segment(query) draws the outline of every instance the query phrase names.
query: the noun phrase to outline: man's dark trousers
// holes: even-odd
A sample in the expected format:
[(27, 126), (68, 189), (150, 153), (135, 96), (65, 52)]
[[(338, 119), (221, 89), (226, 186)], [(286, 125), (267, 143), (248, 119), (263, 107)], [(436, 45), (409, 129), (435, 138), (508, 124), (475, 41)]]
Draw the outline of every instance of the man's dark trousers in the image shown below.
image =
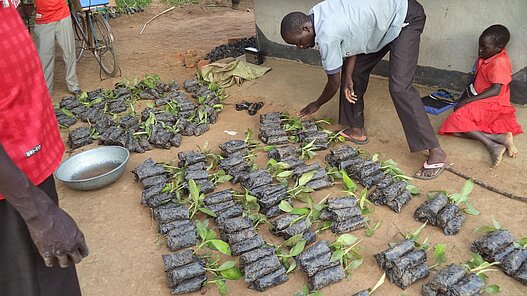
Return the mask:
[[(402, 124), (411, 153), (440, 147), (432, 126), (426, 113), (418, 91), (412, 85), (416, 70), (419, 53), (420, 36), (424, 28), (426, 17), (422, 6), (415, 0), (409, 0), (407, 16), (404, 22), (409, 24), (404, 27), (397, 38), (378, 52), (358, 55), (353, 74), (354, 91), (358, 98), (355, 104), (350, 103), (346, 100), (342, 87), (340, 92), (339, 123), (346, 126), (364, 128), (364, 97), (368, 84), (370, 74), (374, 67), (389, 51), (390, 57), (389, 90), (398, 115)], [(342, 79), (348, 74), (343, 71)]]

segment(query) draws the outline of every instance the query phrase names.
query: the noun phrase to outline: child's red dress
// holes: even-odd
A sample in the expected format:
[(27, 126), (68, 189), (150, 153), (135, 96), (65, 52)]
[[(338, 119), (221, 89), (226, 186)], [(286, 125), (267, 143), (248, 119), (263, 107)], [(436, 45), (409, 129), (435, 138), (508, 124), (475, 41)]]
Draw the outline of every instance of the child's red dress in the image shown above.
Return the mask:
[(501, 83), (502, 87), (499, 95), (479, 100), (466, 104), (449, 115), (439, 130), (440, 134), (462, 133), (464, 132), (479, 131), (491, 134), (500, 134), (510, 132), (514, 135), (522, 133), (522, 128), (517, 122), (515, 113), (515, 109), (510, 103), (510, 92), (508, 84), (512, 81), (512, 68), (510, 60), (504, 48), (501, 52), (485, 60), (479, 58), (476, 66), (474, 86), (477, 93), (481, 93), (490, 87), (495, 83)]

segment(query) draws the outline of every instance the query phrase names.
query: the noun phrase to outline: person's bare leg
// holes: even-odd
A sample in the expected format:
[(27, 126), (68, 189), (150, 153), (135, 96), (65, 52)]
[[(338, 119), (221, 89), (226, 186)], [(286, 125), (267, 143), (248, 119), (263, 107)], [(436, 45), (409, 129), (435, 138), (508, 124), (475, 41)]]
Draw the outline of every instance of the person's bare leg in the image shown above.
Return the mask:
[(367, 136), (364, 128), (352, 127), (350, 127), (345, 130), (344, 129), (344, 133), (361, 142), (366, 140), (367, 138)]
[(467, 136), (473, 139), (475, 139), (483, 143), (491, 155), (492, 164), (491, 167), (496, 167), (501, 161), (502, 157), (506, 150), (505, 146), (499, 143), (493, 141), (487, 134), (480, 131), (474, 131), (470, 132), (463, 133)]
[(508, 156), (513, 157), (517, 157), (518, 151), (518, 150), (513, 141), (513, 136), (511, 132), (507, 132), (509, 133), (496, 134), (492, 134), (484, 133), (486, 136), (495, 142), (500, 144), (506, 147), (508, 154)]

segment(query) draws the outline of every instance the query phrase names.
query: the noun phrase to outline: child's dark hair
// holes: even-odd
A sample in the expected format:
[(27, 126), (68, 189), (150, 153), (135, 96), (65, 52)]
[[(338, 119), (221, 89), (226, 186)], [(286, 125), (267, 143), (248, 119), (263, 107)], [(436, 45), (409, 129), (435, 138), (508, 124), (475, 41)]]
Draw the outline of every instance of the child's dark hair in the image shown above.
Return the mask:
[(483, 31), (482, 36), (486, 36), (490, 37), (495, 46), (501, 46), (505, 47), (509, 41), (510, 39), (510, 32), (505, 26), (498, 24), (489, 27)]
[(284, 17), (281, 22), (281, 34), (282, 36), (289, 35), (293, 33), (298, 33), (302, 31), (302, 27), (305, 22), (309, 20), (310, 20), (309, 16), (301, 12), (292, 12), (284, 16)]

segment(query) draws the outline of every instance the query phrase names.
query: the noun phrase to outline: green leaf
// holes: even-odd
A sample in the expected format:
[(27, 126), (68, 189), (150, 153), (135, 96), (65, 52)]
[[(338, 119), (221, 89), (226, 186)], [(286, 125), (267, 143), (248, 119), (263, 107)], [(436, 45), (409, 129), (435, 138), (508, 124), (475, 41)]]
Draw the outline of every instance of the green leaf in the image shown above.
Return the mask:
[(501, 287), (495, 284), (491, 285), (490, 285), (485, 288), (484, 292), (490, 294), (495, 294), (501, 292)]
[(450, 196), (451, 201), (457, 205), (459, 205), (463, 200), (462, 201), (463, 197), (460, 193), (455, 193)]
[(515, 240), (515, 244), (516, 244), (521, 248), (525, 248), (527, 245), (527, 237), (524, 237), (520, 239), (516, 241)]
[(414, 185), (410, 184), (408, 184), (407, 183), (406, 188), (412, 195), (418, 195), (420, 193), (420, 189)]
[(215, 280), (214, 282), (218, 288), (220, 296), (226, 296), (228, 291), (227, 292), (227, 287), (225, 283), (225, 280)]
[(334, 251), (331, 257), (330, 262), (340, 261), (345, 254), (345, 251), (340, 249)]
[(363, 262), (363, 258), (360, 258), (352, 261), (348, 264), (346, 269), (353, 270), (357, 269)]
[(482, 226), (476, 227), (474, 230), (474, 232), (493, 232), (497, 230), (494, 225), (484, 225)]
[(213, 217), (217, 217), (217, 216), (214, 212), (209, 209), (203, 207), (199, 207), (201, 208), (198, 208), (198, 210), (208, 215), (209, 216)]
[(348, 246), (353, 244), (358, 241), (358, 238), (350, 234), (344, 234), (339, 237), (337, 237), (339, 238), (335, 241), (343, 245)]
[(221, 271), (229, 269), (235, 266), (238, 263), (235, 261), (228, 261), (224, 262), (221, 266), (217, 268), (217, 271)]
[(303, 251), (306, 244), (306, 240), (300, 240), (298, 243), (297, 242), (293, 248), (291, 248), (289, 255), (292, 257), (294, 257), (298, 255)]
[(304, 215), (309, 213), (310, 211), (309, 209), (305, 208), (295, 208), (289, 213), (299, 215)]
[(293, 207), (290, 204), (290, 203), (285, 200), (282, 200), (278, 206), (281, 210), (287, 213), (289, 213), (293, 211)]
[(208, 226), (208, 220), (204, 220), (207, 222), (202, 222), (198, 220), (196, 222), (196, 230), (198, 234), (202, 240), (206, 240), (208, 231), (207, 224)]
[(346, 190), (352, 192), (352, 193), (356, 191), (357, 187), (356, 183), (348, 176), (345, 170), (341, 170), (340, 172), (342, 175), (343, 183), (345, 191)]
[(188, 182), (188, 186), (191, 198), (194, 200), (197, 200), (199, 197), (199, 190), (197, 186), (197, 185), (193, 179), (190, 179)]
[(288, 247), (296, 244), (302, 239), (303, 235), (304, 234), (299, 234), (295, 235), (285, 241), (284, 241), (283, 245)]
[(217, 239), (213, 239), (209, 241), (211, 242), (218, 251), (226, 255), (232, 256), (231, 255), (231, 251), (229, 245), (225, 242), (221, 240)]
[(276, 148), (276, 146), (274, 145), (267, 145), (269, 146), (265, 146), (263, 147), (264, 151), (265, 151), (267, 152), (272, 150)]
[(446, 253), (446, 244), (442, 243), (438, 244), (436, 244), (434, 248), (434, 253), (436, 265), (440, 265), (446, 262), (447, 262)]
[(300, 186), (303, 186), (309, 182), (312, 178), (316, 172), (315, 171), (311, 171), (311, 172), (304, 173), (300, 178), (298, 182), (299, 187)]
[(293, 260), (291, 264), (288, 268), (286, 272), (287, 273), (289, 273), (293, 271), (296, 267), (296, 260)]
[(461, 190), (461, 195), (465, 197), (467, 197), (472, 191), (474, 187), (474, 183), (472, 179), (468, 179), (464, 184)]
[(232, 280), (237, 280), (241, 278), (242, 276), (242, 274), (240, 270), (234, 267), (228, 269), (220, 271), (220, 274), (227, 279)]
[(373, 236), (373, 235), (378, 228), (382, 225), (382, 220), (379, 220), (374, 226), (373, 228), (368, 228), (365, 233), (367, 237), (369, 237)]
[(468, 202), (466, 202), (466, 207), (463, 211), (468, 214), (476, 216), (480, 214), (480, 213), (473, 205)]
[(502, 229), (500, 223), (496, 220), (494, 218), (492, 219), (493, 223), (493, 227), (494, 226), (496, 230), (498, 230)]
[(283, 171), (279, 173), (275, 176), (278, 178), (289, 178), (293, 173), (293, 171)]
[(426, 222), (425, 222), (412, 233), (409, 234), (405, 237), (408, 239), (414, 240), (415, 241), (419, 238), (420, 234), (427, 224)]

